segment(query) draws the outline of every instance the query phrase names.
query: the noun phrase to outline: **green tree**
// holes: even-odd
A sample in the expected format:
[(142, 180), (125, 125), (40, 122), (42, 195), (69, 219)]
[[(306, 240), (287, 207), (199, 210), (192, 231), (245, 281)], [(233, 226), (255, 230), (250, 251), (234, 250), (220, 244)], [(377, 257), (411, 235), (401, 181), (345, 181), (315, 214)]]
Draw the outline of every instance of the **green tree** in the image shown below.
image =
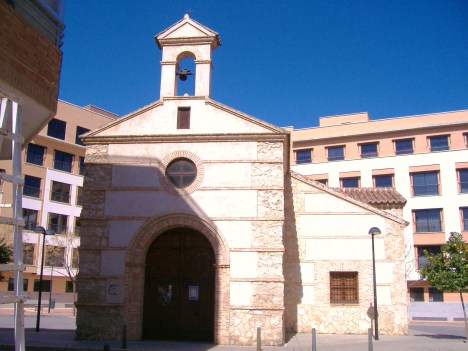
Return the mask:
[[(4, 264), (9, 263), (12, 261), (13, 257), (13, 251), (11, 247), (4, 238), (0, 238), (0, 264)], [(0, 272), (0, 281), (3, 281), (4, 277)]]
[(428, 262), (421, 270), (421, 276), (427, 280), (434, 287), (442, 291), (448, 291), (459, 292), (464, 314), (466, 334), (466, 340), (468, 340), (468, 322), (462, 293), (468, 291), (468, 243), (464, 241), (461, 233), (452, 232), (446, 244), (442, 246), (440, 254), (428, 254), (426, 250), (424, 253), (428, 258)]

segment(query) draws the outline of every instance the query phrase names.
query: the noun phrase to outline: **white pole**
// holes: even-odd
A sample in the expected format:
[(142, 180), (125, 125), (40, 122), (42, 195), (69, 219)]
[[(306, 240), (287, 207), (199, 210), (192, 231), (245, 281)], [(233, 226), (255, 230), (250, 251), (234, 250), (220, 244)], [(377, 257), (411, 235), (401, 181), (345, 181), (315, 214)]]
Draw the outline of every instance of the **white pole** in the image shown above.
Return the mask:
[[(17, 267), (23, 265), (23, 247), (22, 228), (17, 222), (22, 219), (22, 193), (23, 187), (20, 183), (22, 173), (21, 144), (19, 141), (12, 140), (13, 182), (13, 192), (14, 246), (14, 263)], [(20, 299), (15, 304), (15, 351), (25, 351), (25, 342), (24, 323), (23, 278), (22, 271), (16, 270), (14, 273), (15, 296)], [(21, 109), (17, 102), (12, 101), (12, 133), (17, 136), (22, 136), (21, 123)]]

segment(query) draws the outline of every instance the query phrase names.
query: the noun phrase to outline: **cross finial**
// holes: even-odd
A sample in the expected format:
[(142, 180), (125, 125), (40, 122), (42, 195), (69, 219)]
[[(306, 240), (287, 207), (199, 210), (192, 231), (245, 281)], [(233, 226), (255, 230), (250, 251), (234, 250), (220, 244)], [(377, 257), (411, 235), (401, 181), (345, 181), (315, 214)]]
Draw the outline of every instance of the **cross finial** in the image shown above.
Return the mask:
[(192, 10), (194, 9), (191, 8), (187, 9), (186, 14), (185, 12), (184, 18), (190, 18), (190, 14), (194, 11)]

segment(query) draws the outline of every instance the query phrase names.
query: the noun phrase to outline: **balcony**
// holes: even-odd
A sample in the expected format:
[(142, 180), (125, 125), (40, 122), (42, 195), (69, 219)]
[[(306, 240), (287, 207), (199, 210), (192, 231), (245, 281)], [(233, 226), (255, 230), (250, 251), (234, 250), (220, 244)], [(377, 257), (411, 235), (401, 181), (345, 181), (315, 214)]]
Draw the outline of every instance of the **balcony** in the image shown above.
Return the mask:
[[(0, 0), (0, 105), (2, 102), (1, 98), (5, 97), (18, 103), (21, 107), (22, 125), (22, 132), (26, 144), (34, 137), (56, 112), (59, 80), (62, 54), (60, 49), (63, 27), (61, 17), (62, 1), (58, 0)], [(0, 159), (9, 159), (11, 155), (11, 143), (0, 137)]]

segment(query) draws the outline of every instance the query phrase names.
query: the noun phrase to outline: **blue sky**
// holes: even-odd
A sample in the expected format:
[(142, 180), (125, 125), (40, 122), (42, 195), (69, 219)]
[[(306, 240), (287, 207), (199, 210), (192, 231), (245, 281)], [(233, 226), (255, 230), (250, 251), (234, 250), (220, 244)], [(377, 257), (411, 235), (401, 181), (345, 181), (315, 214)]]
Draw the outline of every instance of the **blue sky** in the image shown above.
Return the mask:
[(181, 19), (188, 10), (192, 18), (220, 34), (222, 45), (213, 54), (212, 99), (279, 126), (309, 127), (318, 125), (318, 117), (367, 111), (374, 119), (468, 109), (468, 0), (462, 0), (288, 0), (171, 0), (66, 0), (62, 71), (59, 98), (80, 106), (92, 104), (123, 116), (159, 98), (160, 67), (161, 53), (152, 37)]

